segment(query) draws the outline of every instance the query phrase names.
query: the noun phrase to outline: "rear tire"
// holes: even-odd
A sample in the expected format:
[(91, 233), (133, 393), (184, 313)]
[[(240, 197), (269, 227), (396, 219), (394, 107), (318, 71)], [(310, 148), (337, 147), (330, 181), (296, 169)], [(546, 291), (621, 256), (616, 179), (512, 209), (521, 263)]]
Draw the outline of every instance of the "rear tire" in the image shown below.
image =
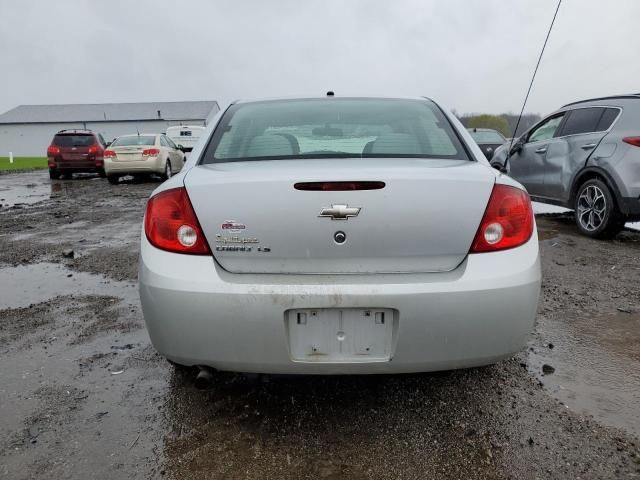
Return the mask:
[(106, 173), (104, 169), (100, 169), (99, 168), (98, 173), (100, 177), (101, 178), (105, 178), (107, 177)]
[(162, 180), (165, 181), (172, 177), (173, 173), (171, 165), (171, 163), (168, 159), (165, 164), (165, 167), (164, 172), (161, 176)]
[(107, 175), (107, 178), (110, 184), (115, 185), (117, 185), (119, 182), (119, 176), (115, 175)]
[(610, 188), (601, 179), (594, 178), (587, 181), (580, 186), (576, 195), (574, 207), (576, 224), (580, 233), (587, 236), (594, 238), (606, 239), (615, 237), (624, 227), (625, 220), (623, 215), (619, 211), (613, 195)]
[(59, 179), (61, 175), (60, 171), (55, 168), (49, 168), (49, 175), (50, 179), (55, 179), (55, 180)]

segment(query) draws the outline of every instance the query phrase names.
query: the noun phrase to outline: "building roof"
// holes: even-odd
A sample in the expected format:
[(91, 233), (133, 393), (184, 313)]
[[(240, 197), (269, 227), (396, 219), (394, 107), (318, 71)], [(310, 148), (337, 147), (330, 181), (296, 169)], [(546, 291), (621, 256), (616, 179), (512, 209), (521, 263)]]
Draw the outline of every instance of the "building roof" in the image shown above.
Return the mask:
[(219, 107), (216, 101), (182, 101), (180, 102), (111, 103), (101, 104), (72, 104), (50, 105), (21, 105), (0, 115), (0, 124), (23, 123), (47, 123), (125, 121), (162, 120), (205, 120), (213, 113), (218, 111)]

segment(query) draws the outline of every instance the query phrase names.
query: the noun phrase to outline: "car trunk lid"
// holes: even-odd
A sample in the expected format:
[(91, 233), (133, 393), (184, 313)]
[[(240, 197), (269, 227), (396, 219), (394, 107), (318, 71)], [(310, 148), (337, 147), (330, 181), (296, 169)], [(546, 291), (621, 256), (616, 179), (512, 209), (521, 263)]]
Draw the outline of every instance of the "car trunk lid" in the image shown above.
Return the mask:
[[(471, 161), (422, 159), (342, 159), (338, 160), (293, 160), (219, 163), (195, 167), (185, 178), (185, 186), (204, 233), (219, 264), (228, 271), (238, 273), (275, 273), (279, 274), (417, 272), (444, 272), (456, 268), (466, 257), (483, 215), (496, 178), (487, 166)], [(347, 181), (385, 182), (382, 189), (335, 191), (297, 190), (293, 184), (305, 182), (342, 182)], [(336, 241), (339, 231), (346, 237), (343, 243)]]
[(143, 151), (153, 147), (147, 146), (117, 146), (115, 147), (111, 147), (110, 150), (114, 151), (116, 155), (114, 161), (143, 161)]

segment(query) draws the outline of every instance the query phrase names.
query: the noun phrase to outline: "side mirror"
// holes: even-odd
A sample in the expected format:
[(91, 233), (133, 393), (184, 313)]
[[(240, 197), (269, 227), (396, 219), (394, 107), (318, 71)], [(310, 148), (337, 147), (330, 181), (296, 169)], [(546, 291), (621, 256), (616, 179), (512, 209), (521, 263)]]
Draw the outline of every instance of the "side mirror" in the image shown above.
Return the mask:
[(521, 152), (525, 143), (526, 143), (524, 139), (518, 139), (514, 144), (512, 148), (511, 147), (510, 155)]
[(185, 147), (183, 145), (179, 144), (177, 145), (177, 149), (183, 152), (184, 154), (185, 150)]

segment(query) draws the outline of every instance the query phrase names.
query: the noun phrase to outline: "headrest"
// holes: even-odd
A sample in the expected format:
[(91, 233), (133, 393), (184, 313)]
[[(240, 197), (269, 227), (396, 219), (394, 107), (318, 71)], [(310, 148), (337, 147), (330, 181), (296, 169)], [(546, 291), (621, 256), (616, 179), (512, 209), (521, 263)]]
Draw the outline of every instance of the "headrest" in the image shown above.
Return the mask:
[(278, 135), (261, 135), (253, 138), (248, 147), (246, 157), (253, 157), (276, 156), (293, 155), (294, 153), (291, 144), (285, 137)]
[(371, 149), (371, 154), (417, 154), (421, 152), (417, 141), (412, 135), (400, 133), (394, 133), (392, 134), (388, 134), (380, 135), (374, 142)]

